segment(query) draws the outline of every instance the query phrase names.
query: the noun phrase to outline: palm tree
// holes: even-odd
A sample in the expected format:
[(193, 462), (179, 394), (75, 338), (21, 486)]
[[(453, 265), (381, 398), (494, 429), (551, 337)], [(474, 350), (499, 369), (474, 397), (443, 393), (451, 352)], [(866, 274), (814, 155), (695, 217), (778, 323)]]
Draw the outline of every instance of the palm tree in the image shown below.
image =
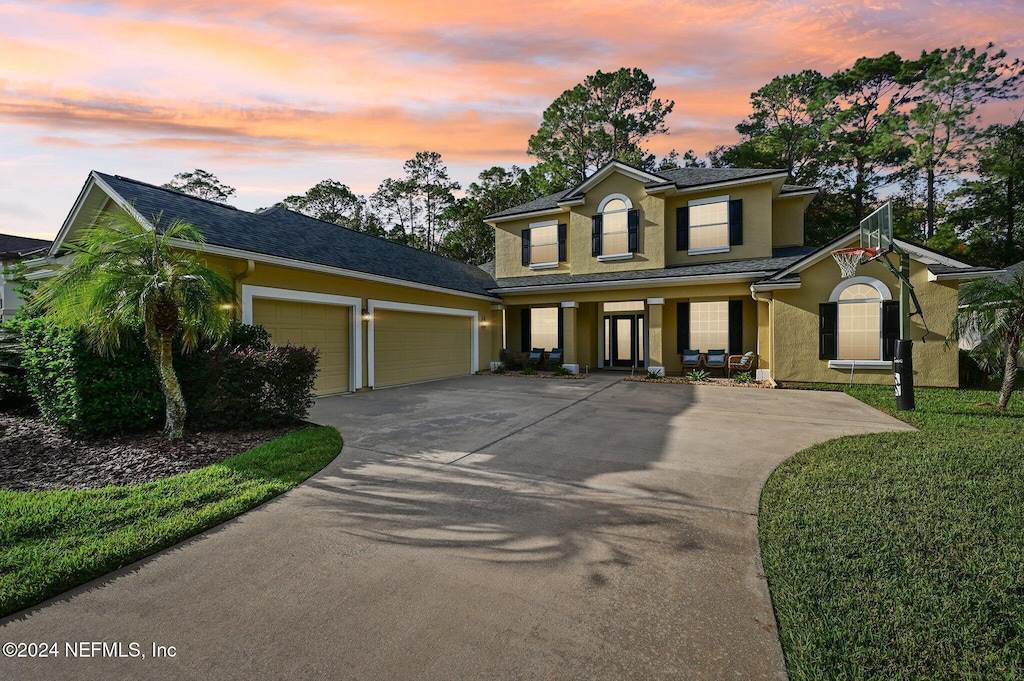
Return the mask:
[[(166, 406), (165, 435), (172, 441), (183, 436), (186, 407), (172, 361), (173, 341), (178, 336), (184, 351), (194, 350), (201, 338), (218, 339), (226, 335), (230, 322), (228, 311), (235, 298), (232, 284), (197, 258), (204, 240), (195, 226), (177, 221), (165, 228), (159, 227), (160, 215), (153, 222), (155, 229), (149, 229), (125, 211), (103, 212), (67, 246), (72, 260), (54, 277), (41, 286), (33, 298), (33, 305), (49, 314), (58, 322), (82, 329), (100, 354), (116, 354), (126, 334), (141, 328), (147, 350), (156, 366)], [(174, 247), (171, 240), (186, 241), (196, 253)]]
[(1003, 279), (989, 278), (974, 281), (964, 286), (960, 292), (960, 307), (955, 318), (949, 341), (980, 337), (980, 343), (972, 352), (982, 365), (994, 369), (1002, 358), (1003, 378), (998, 405), (999, 410), (1006, 410), (1016, 383), (1024, 335), (1024, 266)]

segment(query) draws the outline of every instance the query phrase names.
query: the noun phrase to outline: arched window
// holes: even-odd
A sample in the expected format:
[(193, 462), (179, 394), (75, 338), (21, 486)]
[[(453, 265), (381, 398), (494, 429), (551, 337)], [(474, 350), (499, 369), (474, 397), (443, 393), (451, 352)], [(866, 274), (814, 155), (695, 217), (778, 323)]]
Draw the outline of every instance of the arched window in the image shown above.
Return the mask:
[(900, 320), (898, 303), (892, 302), (889, 288), (881, 281), (868, 277), (855, 277), (844, 281), (833, 290), (829, 303), (821, 304), (820, 343), (822, 359), (843, 360), (891, 361)]
[(592, 216), (593, 224), (593, 240), (592, 255), (601, 260), (614, 260), (630, 258), (638, 250), (639, 238), (639, 212), (634, 208), (629, 198), (621, 194), (611, 194), (602, 200), (598, 208), (598, 213)]

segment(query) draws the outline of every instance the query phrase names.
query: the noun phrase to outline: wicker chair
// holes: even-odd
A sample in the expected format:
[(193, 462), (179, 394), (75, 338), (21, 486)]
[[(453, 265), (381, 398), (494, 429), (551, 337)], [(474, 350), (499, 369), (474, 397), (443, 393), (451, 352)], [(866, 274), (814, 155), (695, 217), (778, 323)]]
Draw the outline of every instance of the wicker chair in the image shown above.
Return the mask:
[(703, 359), (703, 355), (699, 350), (691, 349), (684, 349), (680, 355), (682, 366), (682, 372), (684, 376), (688, 370), (695, 370), (701, 366)]
[(728, 377), (734, 372), (744, 372), (753, 371), (756, 367), (758, 357), (752, 350), (742, 355), (730, 355), (728, 359)]
[(704, 356), (704, 364), (707, 369), (721, 369), (724, 377), (727, 370), (727, 364), (728, 356), (726, 350), (724, 349), (712, 349), (707, 351)]

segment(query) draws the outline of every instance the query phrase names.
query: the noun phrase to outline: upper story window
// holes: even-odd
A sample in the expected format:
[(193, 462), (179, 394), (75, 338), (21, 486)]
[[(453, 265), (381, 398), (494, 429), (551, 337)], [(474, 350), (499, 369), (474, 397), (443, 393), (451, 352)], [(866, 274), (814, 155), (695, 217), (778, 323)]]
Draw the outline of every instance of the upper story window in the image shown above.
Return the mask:
[(677, 232), (677, 251), (685, 250), (691, 255), (727, 252), (734, 246), (743, 244), (743, 208), (742, 199), (730, 200), (727, 195), (689, 201), (687, 206), (681, 206), (676, 209)]
[(895, 343), (899, 336), (899, 303), (890, 301), (891, 293), (884, 283), (870, 277), (856, 277), (843, 282), (834, 289), (829, 302), (820, 304), (819, 342), (821, 359), (842, 360), (892, 361), (894, 355)]
[(556, 220), (547, 222), (531, 224), (529, 228), (523, 231), (522, 238), (522, 265), (535, 269), (556, 268), (559, 262), (567, 261), (567, 224), (558, 224)]
[(604, 199), (599, 207), (599, 212), (592, 217), (592, 255), (602, 261), (625, 259), (631, 258), (633, 253), (637, 252), (639, 239), (639, 211), (633, 208), (629, 198), (620, 194), (612, 194)]

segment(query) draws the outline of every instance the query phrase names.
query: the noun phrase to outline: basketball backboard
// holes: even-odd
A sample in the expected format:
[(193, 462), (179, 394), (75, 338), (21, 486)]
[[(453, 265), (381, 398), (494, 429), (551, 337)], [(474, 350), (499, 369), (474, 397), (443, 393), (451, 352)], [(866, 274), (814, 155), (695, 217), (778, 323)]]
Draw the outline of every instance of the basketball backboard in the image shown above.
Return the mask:
[(893, 246), (893, 225), (891, 204), (887, 202), (860, 222), (860, 247), (864, 249), (871, 249), (876, 257), (891, 251)]

